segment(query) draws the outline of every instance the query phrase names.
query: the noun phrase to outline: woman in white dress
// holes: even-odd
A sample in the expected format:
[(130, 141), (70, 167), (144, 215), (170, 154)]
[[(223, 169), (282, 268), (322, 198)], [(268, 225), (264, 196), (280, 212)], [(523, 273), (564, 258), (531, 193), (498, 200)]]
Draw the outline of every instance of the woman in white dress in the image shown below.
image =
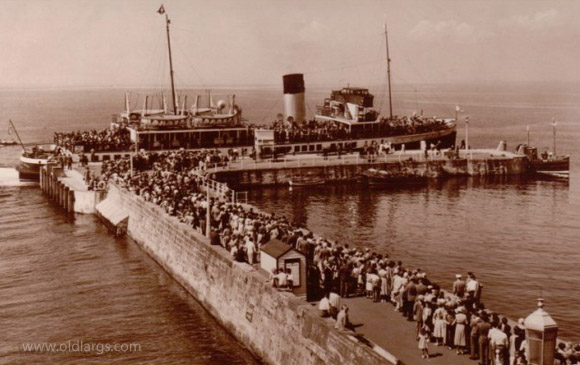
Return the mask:
[(447, 325), (446, 318), (447, 314), (444, 305), (445, 302), (443, 298), (438, 301), (438, 308), (434, 311), (433, 316), (434, 325), (433, 338), (434, 336), (438, 346), (443, 345), (446, 341), (446, 329)]

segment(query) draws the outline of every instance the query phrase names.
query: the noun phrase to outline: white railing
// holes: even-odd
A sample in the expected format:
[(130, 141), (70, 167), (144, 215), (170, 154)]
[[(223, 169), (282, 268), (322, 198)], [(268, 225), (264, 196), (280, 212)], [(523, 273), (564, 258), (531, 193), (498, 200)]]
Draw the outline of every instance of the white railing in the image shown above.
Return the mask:
[(247, 203), (247, 192), (238, 192), (228, 187), (226, 183), (222, 183), (215, 180), (209, 178), (200, 173), (200, 169), (194, 172), (200, 180), (200, 186), (204, 190), (210, 194), (216, 195), (226, 201), (229, 201), (234, 204), (240, 202)]

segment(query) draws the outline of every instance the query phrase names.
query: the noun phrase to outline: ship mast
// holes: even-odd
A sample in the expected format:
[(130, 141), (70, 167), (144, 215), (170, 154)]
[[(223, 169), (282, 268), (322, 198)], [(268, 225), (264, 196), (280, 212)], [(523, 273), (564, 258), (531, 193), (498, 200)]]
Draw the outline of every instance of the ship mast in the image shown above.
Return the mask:
[(389, 56), (388, 34), (387, 31), (386, 17), (385, 15), (384, 30), (386, 44), (387, 66), (388, 89), (389, 95), (389, 111), (390, 119), (394, 118), (393, 117), (392, 108), (391, 82), (390, 64), (391, 60)]
[(172, 94), (172, 99), (173, 111), (175, 115), (177, 115), (177, 111), (175, 91), (174, 80), (174, 73), (173, 69), (172, 58), (170, 38), (170, 34), (169, 27), (170, 21), (167, 14), (166, 15), (165, 11), (163, 4), (158, 11), (159, 14), (165, 14), (168, 49), (169, 56), (170, 74)]
[(12, 121), (10, 119), (9, 122), (10, 125), (8, 131), (10, 135), (12, 130), (16, 135), (21, 146), (23, 151), (26, 152), (26, 149), (15, 127)]

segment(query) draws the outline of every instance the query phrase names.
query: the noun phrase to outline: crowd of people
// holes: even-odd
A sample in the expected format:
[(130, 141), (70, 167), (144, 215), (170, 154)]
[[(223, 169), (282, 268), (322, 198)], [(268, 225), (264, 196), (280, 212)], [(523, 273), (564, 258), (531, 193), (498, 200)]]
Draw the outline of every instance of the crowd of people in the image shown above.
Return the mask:
[(320, 142), (324, 141), (343, 140), (361, 138), (380, 138), (404, 135), (416, 134), (439, 131), (448, 127), (443, 119), (434, 118), (428, 118), (421, 116), (402, 117), (394, 116), (392, 119), (382, 118), (379, 123), (367, 125), (363, 128), (359, 128), (356, 124), (350, 130), (346, 124), (333, 121), (305, 120), (302, 122), (284, 121), (280, 119), (275, 121), (270, 125), (260, 127), (274, 130), (274, 141), (279, 144), (290, 143)]
[(487, 365), (498, 356), (502, 364), (518, 364), (524, 361), (524, 345), (525, 333), (521, 322), (512, 330), (505, 317), (501, 318), (496, 314), (489, 315), (481, 300), (481, 285), (472, 272), (464, 282), (459, 274), (453, 286), (453, 295), (446, 294), (438, 285), (430, 282), (424, 271), (404, 267), (402, 263), (390, 260), (388, 256), (365, 250), (350, 248), (346, 245), (333, 245), (328, 240), (307, 238), (300, 237), (297, 243), (297, 249), (309, 254), (310, 243), (314, 242), (313, 263), (316, 267), (314, 274), (320, 276), (321, 288), (325, 294), (319, 304), (322, 316), (332, 315), (337, 312), (336, 298), (347, 298), (352, 295), (364, 295), (374, 302), (391, 303), (397, 311), (410, 321), (414, 321), (416, 337), (424, 358), (429, 358), (428, 344), (432, 343), (454, 349), (458, 355), (469, 354), (471, 359)]
[(55, 132), (53, 140), (56, 145), (65, 148), (70, 151), (75, 151), (75, 146), (82, 146), (84, 152), (94, 151), (94, 152), (117, 151), (129, 151), (132, 147), (129, 130), (125, 127), (119, 127), (117, 128), (107, 128), (99, 131), (93, 130), (70, 132)]
[[(429, 358), (429, 344), (453, 348), (458, 355), (466, 355), (482, 364), (496, 364), (496, 358), (503, 365), (526, 364), (525, 354), (526, 346), (523, 318), (512, 327), (507, 319), (487, 310), (482, 301), (482, 285), (472, 272), (468, 273), (465, 281), (461, 274), (456, 275), (452, 292), (445, 292), (436, 284), (431, 282), (424, 271), (408, 267), (384, 254), (333, 242), (296, 225), (286, 217), (262, 213), (232, 202), (230, 198), (211, 198), (199, 188), (205, 183), (203, 168), (210, 161), (226, 161), (227, 157), (214, 150), (195, 152), (181, 150), (172, 152), (139, 154), (132, 163), (136, 171), (132, 174), (129, 160), (103, 161), (102, 178), (114, 181), (148, 201), (158, 205), (171, 215), (205, 235), (209, 228), (210, 244), (223, 246), (235, 260), (253, 265), (258, 262), (261, 248), (271, 240), (276, 239), (286, 243), (305, 255), (308, 265), (308, 290), (320, 299), (318, 307), (322, 316), (336, 318), (336, 328), (342, 330), (354, 330), (349, 320), (348, 307), (340, 304), (341, 298), (363, 296), (377, 303), (389, 303), (408, 320), (412, 322), (419, 348), (424, 358)], [(292, 290), (294, 277), (288, 269), (273, 270), (268, 279), (271, 285), (282, 290)], [(564, 364), (577, 364), (579, 345), (574, 348), (559, 345), (556, 357)]]

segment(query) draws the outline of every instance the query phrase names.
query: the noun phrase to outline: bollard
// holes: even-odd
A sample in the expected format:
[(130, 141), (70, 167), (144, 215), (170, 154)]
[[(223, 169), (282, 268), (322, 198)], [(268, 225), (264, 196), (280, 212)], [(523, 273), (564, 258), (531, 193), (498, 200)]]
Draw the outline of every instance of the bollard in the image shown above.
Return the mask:
[(74, 209), (75, 197), (75, 191), (71, 189), (69, 193), (70, 194), (69, 199), (69, 208), (68, 210), (72, 213), (76, 212), (75, 211)]
[(60, 195), (61, 197), (60, 188), (61, 188), (60, 183), (57, 179), (55, 182), (55, 197), (54, 199), (58, 206), (59, 204), (60, 206)]
[(59, 193), (58, 197), (58, 201), (57, 201), (59, 206), (61, 207), (63, 206), (64, 188), (64, 184), (60, 181), (58, 182), (59, 188), (58, 194)]
[(47, 170), (46, 177), (46, 188), (45, 192), (50, 198), (51, 186), (51, 177), (49, 172)]
[(69, 187), (65, 185), (64, 187), (63, 198), (63, 203), (62, 207), (68, 212), (68, 203), (69, 193), (68, 193), (70, 189)]
[(40, 176), (40, 182), (39, 182), (41, 190), (41, 191), (45, 190), (43, 188), (43, 169), (41, 166), (39, 174), (40, 172), (39, 178)]
[(51, 172), (50, 179), (50, 198), (53, 199), (54, 199), (55, 193), (55, 185), (54, 174), (55, 173)]

